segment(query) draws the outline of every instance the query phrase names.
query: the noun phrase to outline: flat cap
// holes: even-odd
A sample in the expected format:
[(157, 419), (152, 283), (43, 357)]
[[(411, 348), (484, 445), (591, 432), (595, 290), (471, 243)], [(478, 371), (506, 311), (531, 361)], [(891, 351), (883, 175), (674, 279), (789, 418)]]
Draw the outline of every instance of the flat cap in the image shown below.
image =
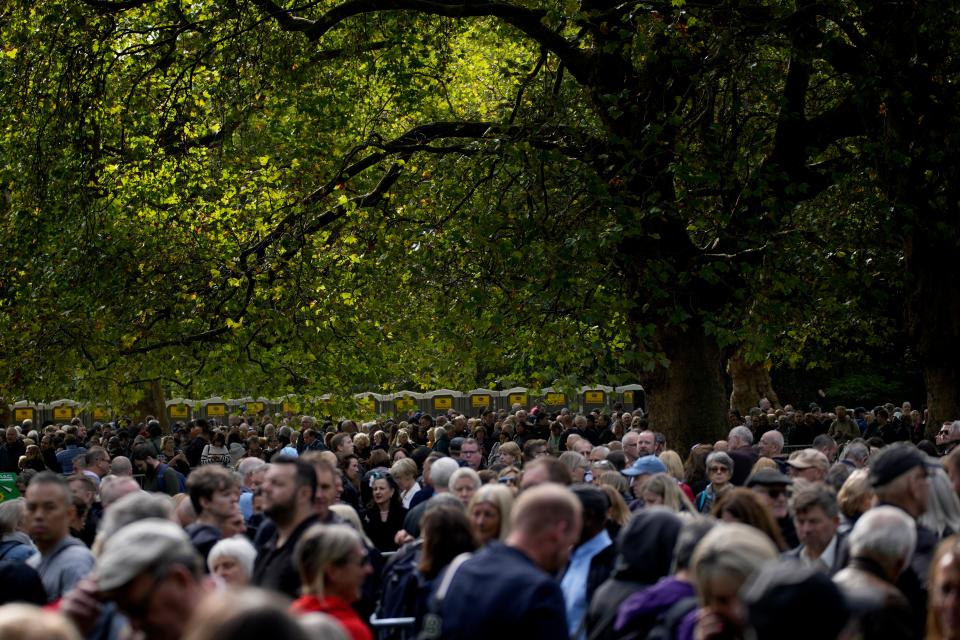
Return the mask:
[(786, 475), (775, 469), (761, 469), (752, 474), (746, 479), (746, 487), (760, 486), (781, 485), (788, 485), (793, 484), (793, 480)]
[(181, 527), (171, 521), (157, 518), (150, 518), (135, 522), (120, 529), (106, 541), (94, 568), (94, 576), (100, 591), (113, 591), (128, 584), (141, 573), (163, 562), (168, 562), (174, 559), (196, 559), (197, 554), (186, 533)]
[(787, 464), (798, 469), (805, 469), (815, 467), (826, 471), (830, 466), (829, 461), (825, 455), (816, 449), (808, 448), (799, 451), (788, 460)]

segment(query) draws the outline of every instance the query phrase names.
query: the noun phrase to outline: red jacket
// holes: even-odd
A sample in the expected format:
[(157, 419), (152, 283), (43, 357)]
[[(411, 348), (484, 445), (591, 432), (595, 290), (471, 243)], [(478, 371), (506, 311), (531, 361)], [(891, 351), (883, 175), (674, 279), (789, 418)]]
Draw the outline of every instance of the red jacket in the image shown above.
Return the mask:
[(346, 601), (335, 596), (329, 596), (322, 598), (312, 595), (307, 595), (301, 597), (292, 603), (290, 611), (297, 614), (302, 614), (316, 612), (324, 613), (334, 618), (342, 625), (353, 640), (373, 640), (372, 633), (362, 620)]

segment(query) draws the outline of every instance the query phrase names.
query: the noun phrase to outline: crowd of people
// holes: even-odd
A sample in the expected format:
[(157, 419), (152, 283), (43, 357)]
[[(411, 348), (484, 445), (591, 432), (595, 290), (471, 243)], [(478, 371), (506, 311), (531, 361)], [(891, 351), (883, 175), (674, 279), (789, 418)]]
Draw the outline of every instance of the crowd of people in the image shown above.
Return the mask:
[(283, 638), (557, 639), (862, 638), (954, 638), (960, 631), (960, 421), (942, 423), (933, 442), (924, 440), (926, 417), (909, 406), (799, 411), (762, 401), (744, 416), (732, 411), (727, 438), (677, 451), (644, 411), (549, 412), (519, 407), (470, 418), (452, 411), (439, 416), (416, 412), (399, 421), (317, 420), (310, 416), (230, 416), (222, 426), (199, 419), (164, 430), (158, 420), (59, 424), (9, 426), (0, 449), (0, 471), (15, 472), (21, 497), (0, 501), (0, 638), (180, 640)]

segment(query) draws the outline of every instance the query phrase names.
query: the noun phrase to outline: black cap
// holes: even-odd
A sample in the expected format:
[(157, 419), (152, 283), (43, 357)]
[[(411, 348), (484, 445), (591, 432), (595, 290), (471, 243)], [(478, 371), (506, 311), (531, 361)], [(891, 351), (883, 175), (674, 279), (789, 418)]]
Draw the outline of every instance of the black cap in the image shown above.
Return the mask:
[(786, 475), (775, 469), (762, 469), (755, 472), (748, 477), (746, 481), (746, 487), (778, 485), (788, 485), (793, 484), (793, 480)]
[(928, 463), (927, 456), (911, 444), (897, 443), (884, 448), (871, 462), (869, 477), (871, 485), (875, 488), (885, 486), (907, 472), (918, 466), (933, 466)]

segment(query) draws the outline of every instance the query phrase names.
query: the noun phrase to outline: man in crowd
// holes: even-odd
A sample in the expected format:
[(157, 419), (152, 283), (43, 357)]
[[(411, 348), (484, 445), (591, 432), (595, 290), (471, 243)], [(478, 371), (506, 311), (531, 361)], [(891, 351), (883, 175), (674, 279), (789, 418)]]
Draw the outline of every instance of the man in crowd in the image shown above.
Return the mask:
[(731, 483), (736, 486), (740, 486), (744, 484), (759, 456), (752, 446), (753, 442), (753, 435), (749, 428), (742, 426), (736, 426), (730, 430), (727, 438), (728, 446), (727, 452), (733, 461), (734, 466)]
[(15, 427), (11, 426), (6, 429), (5, 434), (5, 441), (0, 448), (0, 472), (7, 472), (18, 473), (20, 470), (18, 464), (20, 457), (25, 455), (26, 447), (20, 438), (20, 434)]
[(144, 475), (143, 484), (143, 489), (149, 492), (162, 492), (172, 496), (180, 492), (180, 481), (177, 472), (167, 465), (162, 465), (154, 455), (152, 445), (142, 444), (135, 447), (132, 454), (133, 464), (136, 468), (137, 472)]
[(762, 469), (751, 474), (746, 481), (746, 487), (754, 491), (768, 507), (774, 517), (789, 548), (797, 547), (799, 543), (793, 519), (790, 514), (789, 507), (789, 487), (794, 483), (789, 477), (774, 469)]
[(511, 511), (513, 528), (505, 544), (492, 543), (465, 561), (456, 561), (450, 566), (431, 597), (430, 614), (425, 618), (422, 639), (485, 640), (489, 638), (535, 640), (551, 640), (568, 637), (563, 592), (552, 576), (567, 563), (571, 549), (581, 535), (581, 505), (568, 489), (552, 484), (546, 484), (523, 492)]
[(115, 602), (117, 607), (127, 618), (133, 630), (141, 633), (143, 640), (179, 640), (187, 633), (191, 616), (209, 593), (203, 584), (201, 563), (186, 533), (177, 525), (167, 520), (151, 518), (136, 522), (120, 529), (106, 541), (94, 568), (94, 577), (99, 599)]
[(561, 586), (564, 596), (569, 637), (582, 640), (587, 637), (583, 622), (590, 602), (596, 590), (611, 575), (617, 555), (616, 549), (605, 527), (610, 503), (605, 493), (593, 485), (575, 485), (571, 489), (581, 503), (583, 524), (578, 546), (574, 549), (561, 581)]
[(192, 506), (196, 515), (196, 520), (185, 529), (193, 545), (205, 563), (211, 549), (222, 538), (232, 535), (232, 521), (239, 512), (239, 487), (232, 473), (220, 465), (210, 464), (201, 467), (191, 473), (187, 481), (187, 486)]
[(266, 473), (263, 488), (264, 512), (276, 526), (269, 536), (259, 535), (255, 544), (258, 548), (252, 581), (256, 586), (281, 592), (292, 598), (298, 595), (300, 588), (300, 579), (293, 561), (294, 548), (302, 535), (311, 525), (319, 523), (319, 518), (314, 511), (315, 496), (317, 492), (317, 476), (312, 466), (306, 462), (280, 457), (271, 463)]
[(786, 463), (790, 468), (792, 477), (801, 479), (811, 482), (822, 482), (824, 479), (829, 468), (829, 462), (824, 454), (817, 450), (812, 448), (807, 448), (794, 453)]
[(910, 608), (908, 601), (895, 585), (901, 574), (909, 565), (916, 541), (916, 529), (914, 521), (904, 512), (897, 508), (882, 506), (866, 511), (858, 520), (848, 538), (851, 559), (848, 566), (834, 576), (835, 583), (840, 586), (846, 597), (858, 610), (859, 636), (865, 640), (892, 638), (909, 638), (917, 626), (916, 615)]
[(832, 576), (846, 565), (847, 553), (844, 537), (837, 530), (839, 526), (839, 507), (836, 494), (832, 489), (821, 483), (814, 483), (805, 486), (796, 491), (791, 502), (796, 530), (800, 545), (784, 554), (787, 557), (793, 557), (816, 570)]
[(94, 558), (83, 542), (69, 534), (69, 526), (76, 514), (71, 491), (66, 481), (53, 472), (41, 472), (31, 480), (26, 493), (27, 528), (39, 552), (28, 560), (27, 564), (38, 572), (48, 597), (52, 600), (59, 598), (76, 584), (93, 566)]
[(633, 431), (629, 431), (621, 437), (622, 448), (626, 461), (626, 467), (630, 467), (640, 456), (639, 449), (639, 434)]
[(64, 439), (65, 449), (56, 453), (56, 458), (64, 474), (69, 475), (74, 472), (74, 466), (73, 462), (76, 457), (87, 453), (86, 447), (78, 446), (77, 436), (72, 433), (68, 433)]
[(468, 467), (478, 471), (483, 468), (483, 456), (481, 452), (479, 443), (474, 438), (465, 438), (461, 446), (460, 453), (460, 458)]

